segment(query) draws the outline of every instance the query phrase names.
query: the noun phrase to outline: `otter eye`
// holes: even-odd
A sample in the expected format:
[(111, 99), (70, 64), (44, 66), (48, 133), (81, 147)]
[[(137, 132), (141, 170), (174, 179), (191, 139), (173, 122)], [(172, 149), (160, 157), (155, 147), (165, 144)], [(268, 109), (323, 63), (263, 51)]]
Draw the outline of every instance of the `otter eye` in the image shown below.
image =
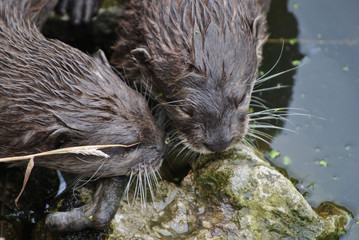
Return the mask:
[(187, 111), (184, 107), (180, 106), (179, 105), (180, 110), (185, 114), (191, 116), (191, 115), (188, 110)]
[(237, 107), (240, 107), (242, 105), (246, 98), (246, 94), (243, 94), (243, 95), (238, 102)]

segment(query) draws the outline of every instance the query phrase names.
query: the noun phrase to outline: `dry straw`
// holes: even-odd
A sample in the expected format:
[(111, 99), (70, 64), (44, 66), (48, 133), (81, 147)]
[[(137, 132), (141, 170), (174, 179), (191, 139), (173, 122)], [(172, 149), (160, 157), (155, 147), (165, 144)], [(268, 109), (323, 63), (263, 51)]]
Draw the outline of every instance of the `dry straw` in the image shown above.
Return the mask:
[(22, 156), (9, 157), (5, 158), (0, 158), (0, 162), (9, 162), (25, 160), (29, 159), (29, 160), (25, 174), (22, 188), (19, 194), (15, 200), (16, 207), (18, 205), (18, 201), (24, 190), (32, 170), (34, 166), (34, 161), (35, 157), (63, 154), (77, 154), (97, 156), (102, 157), (108, 158), (111, 156), (98, 149), (102, 149), (116, 147), (123, 147), (127, 148), (140, 144), (135, 142), (134, 144), (128, 145), (115, 144), (109, 145), (91, 145), (85, 146), (71, 147), (54, 150), (33, 154)]

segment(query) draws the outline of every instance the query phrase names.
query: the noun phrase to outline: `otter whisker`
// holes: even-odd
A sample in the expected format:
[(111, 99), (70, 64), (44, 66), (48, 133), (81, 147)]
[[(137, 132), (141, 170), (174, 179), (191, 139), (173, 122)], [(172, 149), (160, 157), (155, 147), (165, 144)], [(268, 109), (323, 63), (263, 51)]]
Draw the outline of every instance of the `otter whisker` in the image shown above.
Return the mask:
[(277, 86), (265, 88), (254, 90), (253, 89), (252, 93), (255, 93), (267, 91), (277, 90), (279, 89), (291, 87), (292, 86), (286, 85), (277, 85)]
[(250, 147), (254, 147), (252, 148), (257, 149), (257, 147), (251, 140), (247, 138), (249, 136), (246, 136), (243, 140), (246, 145)]
[(134, 201), (137, 199), (138, 187), (139, 189), (138, 183), (139, 185), (139, 180), (138, 180), (141, 176), (139, 173), (136, 177), (136, 182), (135, 186), (134, 195), (132, 201), (132, 205), (134, 205)]
[(252, 129), (251, 131), (252, 133), (257, 135), (260, 136), (264, 137), (270, 140), (272, 140), (275, 138), (269, 134), (266, 133), (258, 130)]
[(248, 126), (249, 128), (253, 128), (257, 129), (258, 128), (273, 129), (285, 130), (290, 132), (297, 133), (296, 131), (290, 129), (277, 126), (269, 124), (262, 123), (261, 125), (249, 124)]
[(145, 209), (146, 207), (146, 199), (147, 193), (146, 188), (147, 190), (147, 184), (143, 183), (145, 182), (144, 176), (142, 171), (141, 170), (141, 174), (138, 175), (142, 177), (137, 178), (139, 179), (140, 186), (139, 191), (140, 189), (141, 203), (141, 207), (142, 205)]
[(267, 103), (267, 101), (257, 96), (253, 95), (251, 97), (251, 103), (254, 99), (255, 100), (262, 103)]
[(125, 190), (126, 195), (126, 199), (128, 203), (130, 202), (129, 199), (129, 191), (131, 184), (132, 186), (133, 181), (133, 177), (134, 175), (132, 169), (131, 171), (128, 183), (127, 184)]
[(285, 117), (288, 115), (284, 114), (270, 114), (266, 115), (259, 115), (250, 119), (249, 122), (257, 122), (263, 120), (284, 120), (282, 121), (289, 120)]
[(252, 98), (250, 105), (250, 107), (256, 107), (264, 109), (268, 109), (268, 108), (263, 102), (253, 99)]
[[(263, 118), (269, 117), (268, 118), (268, 119), (272, 118), (274, 119), (278, 119), (291, 122), (285, 117), (292, 116), (316, 117), (312, 115), (307, 113), (294, 112), (294, 113), (287, 112), (290, 110), (300, 110), (305, 111), (301, 109), (289, 108), (279, 108), (284, 110), (272, 109), (266, 109), (262, 111), (258, 111), (253, 113), (248, 114), (248, 115), (251, 119), (248, 121), (253, 121), (260, 120)], [(323, 119), (319, 117), (318, 117), (316, 118)]]
[[(249, 119), (249, 123), (253, 123), (253, 125), (260, 124), (268, 124), (267, 120), (268, 121), (280, 121), (287, 122), (291, 125), (295, 127), (297, 127), (297, 125), (292, 121), (285, 117), (283, 117), (287, 115), (269, 115), (266, 117), (260, 117), (254, 118), (250, 120)], [(266, 120), (265, 122), (262, 120)]]
[(247, 132), (247, 135), (252, 137), (256, 139), (258, 139), (264, 142), (269, 145), (270, 145), (270, 142), (269, 142), (263, 138), (251, 132)]
[[(77, 187), (75, 190), (77, 190), (82, 187), (84, 186), (91, 181), (92, 181), (98, 172), (102, 167), (106, 161), (108, 159), (104, 159), (99, 167), (92, 175), (92, 176), (85, 181), (84, 182), (84, 183)], [(98, 179), (97, 177), (96, 181)]]
[(188, 144), (183, 144), (183, 146), (182, 150), (178, 152), (175, 158), (175, 159), (179, 159), (178, 158), (183, 151), (187, 149), (189, 149), (190, 145)]
[[(186, 105), (176, 105), (175, 103), (181, 102), (185, 102), (188, 100), (175, 100), (173, 101), (165, 102), (163, 101), (159, 102), (152, 110), (152, 111), (158, 108), (165, 106), (188, 106)], [(157, 99), (157, 97), (153, 98), (156, 99)]]
[[(151, 99), (150, 94), (148, 94), (146, 94), (147, 102), (148, 106), (149, 104)], [(151, 85), (149, 91), (151, 94), (152, 91), (153, 85)], [(148, 91), (147, 87), (145, 91), (147, 92), (145, 93), (149, 92)]]
[(188, 160), (190, 160), (193, 156), (194, 151), (190, 148), (192, 147), (189, 147), (187, 152), (185, 154), (184, 158)]
[(256, 80), (255, 85), (257, 85), (267, 80), (262, 81), (264, 80), (261, 80), (272, 71), (278, 64), (282, 56), (284, 49), (284, 42), (282, 38), (282, 45), (281, 50), (279, 56), (276, 61), (274, 65), (271, 67), (269, 71), (268, 71), (260, 77), (257, 79)]
[(91, 164), (94, 162), (86, 160), (78, 156), (76, 156), (76, 159), (81, 161), (85, 163)]
[(268, 109), (264, 104), (251, 104), (250, 107), (255, 108)]
[(176, 148), (182, 144), (183, 144), (187, 141), (184, 139), (178, 142), (173, 146), (171, 148), (168, 153), (169, 154), (171, 154), (175, 149), (176, 151)]
[(275, 113), (275, 114), (286, 113), (285, 108), (274, 108), (272, 109), (266, 109), (259, 111), (247, 114), (250, 116), (250, 117), (260, 115), (266, 115), (270, 114)]
[(265, 78), (261, 79), (260, 83), (264, 82), (279, 76), (284, 74), (295, 70), (302, 66), (304, 64), (297, 66), (283, 71), (272, 75)]
[(160, 179), (162, 179), (161, 174), (160, 176), (159, 170), (153, 170), (151, 167), (151, 169), (153, 173), (152, 175), (154, 180), (155, 180), (156, 187), (159, 183), (157, 177)]
[[(126, 199), (129, 204), (133, 205), (138, 198), (142, 207), (145, 208), (147, 207), (146, 201), (147, 203), (147, 194), (149, 190), (149, 192), (153, 203), (155, 198), (154, 191), (154, 186), (157, 186), (159, 184), (157, 178), (161, 178), (160, 174), (159, 174), (158, 170), (154, 170), (151, 166), (142, 166), (137, 166), (137, 169), (131, 171), (130, 175), (129, 180), (125, 189)], [(135, 181), (135, 187), (133, 191), (133, 196), (132, 203), (129, 199), (129, 193), (130, 189)]]
[(152, 180), (150, 176), (152, 175), (148, 175), (147, 170), (147, 168), (145, 168), (145, 173), (147, 184), (149, 188), (150, 193), (152, 201), (153, 203), (154, 201), (154, 196), (152, 184)]

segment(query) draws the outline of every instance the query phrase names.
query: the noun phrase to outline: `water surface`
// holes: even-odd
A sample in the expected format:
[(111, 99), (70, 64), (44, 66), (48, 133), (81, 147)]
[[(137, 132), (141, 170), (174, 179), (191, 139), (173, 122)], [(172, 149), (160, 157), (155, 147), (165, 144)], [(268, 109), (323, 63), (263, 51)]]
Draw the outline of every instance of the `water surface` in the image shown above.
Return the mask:
[[(359, 1), (355, 0), (338, 1), (334, 0), (295, 0), (283, 1), (273, 0), (272, 9), (269, 15), (271, 38), (265, 49), (265, 62), (261, 69), (268, 69), (280, 51), (281, 45), (279, 38), (286, 38), (282, 59), (273, 72), (283, 71), (289, 68), (294, 60), (301, 60), (305, 63), (296, 70), (271, 81), (271, 85), (279, 83), (292, 86), (286, 89), (271, 91), (262, 95), (269, 103), (270, 107), (285, 106), (307, 110), (309, 114), (317, 117), (289, 116), (288, 119), (295, 124), (284, 123), (284, 127), (296, 130), (297, 134), (282, 131), (275, 137), (270, 146), (273, 150), (278, 150), (281, 154), (278, 158), (272, 159), (273, 163), (286, 169), (290, 176), (299, 180), (298, 188), (302, 191), (307, 193), (307, 199), (314, 208), (324, 201), (330, 201), (347, 208), (355, 215), (350, 230), (342, 239), (359, 239), (359, 225), (355, 223), (359, 218), (359, 129), (358, 125), (359, 113), (359, 49)], [(291, 161), (288, 165), (284, 164), (284, 156), (288, 156)], [(301, 111), (294, 109), (289, 111), (290, 115)], [(292, 38), (298, 39), (296, 44)]]

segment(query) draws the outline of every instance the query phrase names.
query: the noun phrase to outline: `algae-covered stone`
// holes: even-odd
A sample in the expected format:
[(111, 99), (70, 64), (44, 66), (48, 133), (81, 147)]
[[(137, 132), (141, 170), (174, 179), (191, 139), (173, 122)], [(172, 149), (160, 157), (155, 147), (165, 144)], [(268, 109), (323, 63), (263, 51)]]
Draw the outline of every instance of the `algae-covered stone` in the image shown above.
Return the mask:
[(193, 169), (183, 181), (181, 187), (162, 181), (157, 188), (155, 201), (144, 209), (139, 202), (129, 205), (124, 200), (112, 223), (113, 233), (109, 239), (267, 239), (334, 239), (343, 234), (344, 230), (350, 219), (350, 214), (332, 204), (325, 204), (314, 211), (304, 198), (295, 188), (291, 182), (266, 162), (259, 158), (252, 149), (244, 147), (240, 150), (230, 151), (226, 153), (204, 156), (192, 164)]

